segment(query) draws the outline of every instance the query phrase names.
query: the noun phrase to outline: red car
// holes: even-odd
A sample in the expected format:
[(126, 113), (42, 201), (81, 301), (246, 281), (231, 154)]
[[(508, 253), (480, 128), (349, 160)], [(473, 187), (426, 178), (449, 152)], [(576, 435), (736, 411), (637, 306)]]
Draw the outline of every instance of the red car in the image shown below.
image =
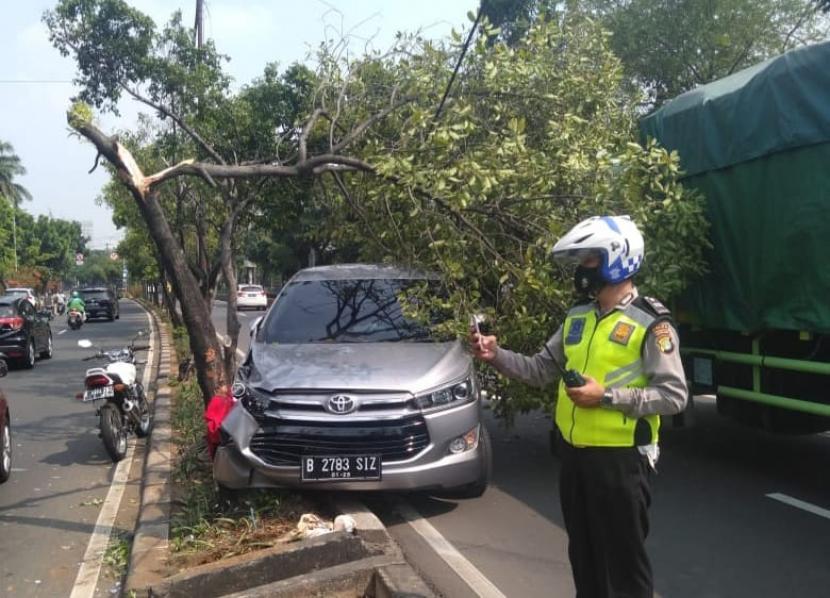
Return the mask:
[[(10, 420), (10, 415), (7, 400), (0, 389), (0, 483), (6, 482), (10, 476), (11, 470), (12, 445), (11, 441)], [(8, 368), (5, 360), (3, 354), (0, 354), (0, 377), (4, 377), (8, 373)]]

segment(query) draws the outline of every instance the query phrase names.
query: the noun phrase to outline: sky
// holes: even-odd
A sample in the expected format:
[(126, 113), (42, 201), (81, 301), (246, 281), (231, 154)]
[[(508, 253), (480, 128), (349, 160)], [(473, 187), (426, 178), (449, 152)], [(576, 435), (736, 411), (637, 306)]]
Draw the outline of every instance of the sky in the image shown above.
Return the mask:
[[(48, 32), (40, 17), (57, 2), (38, 0), (0, 0), (4, 18), (0, 21), (0, 38), (4, 56), (0, 66), (0, 140), (10, 142), (28, 173), (16, 180), (30, 191), (34, 199), (21, 207), (32, 213), (79, 221), (90, 229), (92, 248), (114, 247), (121, 237), (107, 208), (94, 202), (108, 178), (102, 167), (90, 174), (96, 154), (91, 145), (68, 133), (65, 112), (77, 90), (72, 83), (75, 71), (73, 59), (61, 57), (48, 40)], [(424, 37), (437, 38), (470, 25), (466, 13), (479, 5), (477, 0), (205, 0), (205, 33), (230, 60), (227, 69), (239, 86), (259, 76), (267, 63), (276, 61), (284, 67), (296, 61), (308, 62), (308, 52), (324, 40), (348, 34), (352, 51), (359, 52), (368, 44), (376, 50), (391, 47), (396, 32), (421, 30)], [(127, 0), (130, 5), (152, 17), (160, 28), (175, 9), (182, 9), (184, 23), (193, 23), (196, 0)], [(120, 117), (105, 115), (99, 119), (104, 132), (132, 128), (138, 109), (130, 100), (122, 100)]]

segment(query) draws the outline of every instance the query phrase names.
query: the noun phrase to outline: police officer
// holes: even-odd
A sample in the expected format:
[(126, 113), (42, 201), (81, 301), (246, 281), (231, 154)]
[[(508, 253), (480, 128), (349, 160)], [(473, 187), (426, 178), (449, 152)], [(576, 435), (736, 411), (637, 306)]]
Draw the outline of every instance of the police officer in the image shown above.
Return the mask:
[[(644, 544), (649, 529), (650, 475), (657, 461), (660, 416), (680, 413), (687, 403), (687, 387), (678, 348), (678, 339), (668, 311), (658, 300), (639, 296), (632, 280), (644, 258), (644, 238), (628, 216), (592, 217), (576, 225), (553, 248), (554, 259), (576, 261), (575, 288), (585, 299), (569, 310), (563, 324), (536, 355), (526, 356), (499, 347), (496, 338), (471, 332), (471, 344), (474, 354), (504, 375), (540, 387), (559, 380), (555, 416), (560, 458), (560, 501), (569, 541), (568, 550), (578, 598), (641, 598), (653, 596), (652, 570)], [(560, 377), (562, 369), (580, 372), (584, 384), (568, 386)]]

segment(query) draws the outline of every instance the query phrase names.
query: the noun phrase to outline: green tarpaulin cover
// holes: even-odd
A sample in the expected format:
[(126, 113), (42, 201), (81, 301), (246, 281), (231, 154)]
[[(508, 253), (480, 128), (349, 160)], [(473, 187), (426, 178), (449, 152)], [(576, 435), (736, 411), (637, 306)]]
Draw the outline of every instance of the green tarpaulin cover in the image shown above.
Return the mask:
[(710, 275), (690, 289), (680, 303), (703, 327), (752, 332), (768, 329), (808, 330), (830, 334), (830, 264), (824, 251), (830, 242), (830, 42), (801, 48), (681, 95), (641, 121), (641, 132), (669, 149), (678, 151), (685, 174), (684, 184), (702, 191), (707, 200), (713, 248), (710, 257)]

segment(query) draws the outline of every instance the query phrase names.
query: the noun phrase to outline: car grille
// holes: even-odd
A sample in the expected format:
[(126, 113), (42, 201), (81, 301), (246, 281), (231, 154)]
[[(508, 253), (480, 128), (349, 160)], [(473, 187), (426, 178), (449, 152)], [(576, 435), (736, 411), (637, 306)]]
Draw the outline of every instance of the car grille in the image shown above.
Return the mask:
[(326, 422), (312, 421), (268, 422), (251, 438), (250, 447), (253, 453), (268, 464), (276, 466), (299, 466), (301, 455), (379, 454), (384, 463), (409, 459), (427, 447), (430, 441), (425, 421), (421, 416), (391, 421), (356, 422)]

